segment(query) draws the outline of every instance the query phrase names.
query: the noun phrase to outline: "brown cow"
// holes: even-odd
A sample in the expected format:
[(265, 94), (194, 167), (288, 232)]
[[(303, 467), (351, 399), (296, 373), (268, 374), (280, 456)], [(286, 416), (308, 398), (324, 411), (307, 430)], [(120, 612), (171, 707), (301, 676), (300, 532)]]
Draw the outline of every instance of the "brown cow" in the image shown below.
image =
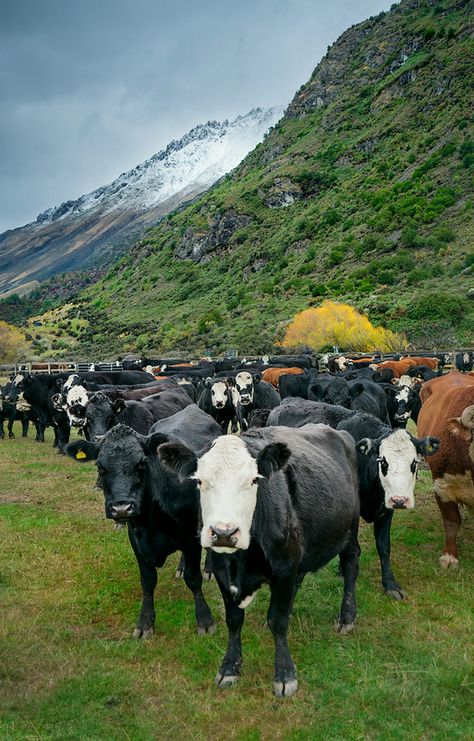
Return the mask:
[(304, 373), (303, 369), (296, 367), (291, 367), (289, 368), (286, 367), (282, 368), (269, 368), (262, 372), (262, 379), (267, 382), (272, 384), (273, 387), (278, 390), (279, 388), (279, 379), (281, 375), (298, 375)]
[(443, 521), (445, 532), (445, 544), (439, 563), (445, 568), (458, 566), (457, 536), (461, 523), (459, 504), (474, 509), (474, 376), (453, 371), (445, 376), (433, 379), (423, 385), (420, 395), (423, 403), (417, 422), (417, 432), (418, 436), (431, 435), (440, 438), (440, 450), (427, 460), (432, 474), (436, 499)]
[(377, 364), (377, 370), (380, 370), (384, 368), (391, 368), (394, 374), (394, 378), (398, 378), (406, 373), (409, 368), (413, 366), (425, 365), (433, 370), (437, 370), (439, 360), (436, 358), (407, 357), (398, 361), (390, 360)]

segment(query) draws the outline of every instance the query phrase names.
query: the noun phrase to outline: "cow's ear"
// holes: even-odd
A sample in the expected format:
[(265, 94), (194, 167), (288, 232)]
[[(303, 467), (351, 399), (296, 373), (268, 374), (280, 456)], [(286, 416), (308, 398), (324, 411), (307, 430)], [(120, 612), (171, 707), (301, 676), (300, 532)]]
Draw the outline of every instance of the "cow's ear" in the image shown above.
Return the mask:
[(167, 442), (159, 446), (157, 452), (159, 458), (162, 464), (171, 471), (175, 472), (182, 479), (193, 476), (197, 469), (197, 458), (193, 451), (181, 443), (173, 442)]
[(451, 418), (447, 420), (447, 428), (450, 433), (462, 439), (468, 443), (471, 439), (471, 431), (463, 425), (460, 418)]
[(398, 389), (391, 385), (388, 385), (384, 386), (384, 391), (387, 396), (393, 396), (397, 393)]
[(361, 395), (364, 391), (364, 387), (362, 383), (357, 383), (352, 386), (351, 385), (350, 391), (352, 398), (355, 398)]
[(76, 440), (65, 446), (65, 451), (68, 456), (80, 462), (86, 462), (97, 459), (101, 445), (87, 441), (82, 441)]
[(324, 390), (321, 384), (316, 383), (310, 387), (310, 390), (315, 399), (319, 401), (322, 401), (324, 393)]
[(69, 410), (72, 415), (79, 417), (85, 417), (85, 415), (86, 409), (84, 405), (77, 403), (75, 403)]
[(55, 384), (57, 388), (61, 390), (65, 381), (63, 380), (65, 379), (56, 379), (56, 380)]
[(440, 443), (439, 439), (435, 437), (428, 436), (424, 438), (415, 442), (415, 446), (418, 454), (425, 457), (430, 456), (434, 454), (438, 451), (440, 447)]
[(210, 389), (212, 385), (213, 381), (214, 380), (210, 377), (207, 377), (203, 382), (204, 387)]
[(373, 449), (374, 445), (372, 440), (368, 438), (364, 438), (357, 442), (356, 447), (358, 451), (364, 455), (368, 455), (372, 449)]
[(230, 387), (235, 387), (236, 383), (235, 378), (233, 377), (228, 377), (227, 380), (227, 385)]
[(291, 455), (291, 452), (287, 445), (283, 443), (270, 443), (257, 455), (257, 463), (258, 473), (262, 476), (268, 478), (274, 473), (284, 467), (288, 461)]
[(253, 380), (255, 385), (259, 383), (262, 379), (262, 375), (260, 373), (256, 373), (253, 377)]
[(124, 399), (118, 398), (116, 399), (115, 399), (112, 405), (112, 409), (114, 413), (115, 414), (119, 414), (123, 412), (126, 408), (126, 403)]

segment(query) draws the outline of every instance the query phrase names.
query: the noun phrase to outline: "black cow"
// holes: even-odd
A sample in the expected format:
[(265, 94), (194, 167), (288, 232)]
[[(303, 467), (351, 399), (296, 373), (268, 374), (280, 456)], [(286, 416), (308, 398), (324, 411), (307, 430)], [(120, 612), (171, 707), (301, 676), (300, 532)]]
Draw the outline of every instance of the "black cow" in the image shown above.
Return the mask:
[(419, 412), (421, 408), (421, 402), (419, 393), (420, 389), (418, 385), (414, 387), (403, 385), (384, 384), (382, 387), (386, 395), (388, 413), (392, 428), (405, 428), (410, 417), (410, 415), (416, 424)]
[(463, 372), (469, 372), (473, 370), (474, 360), (474, 352), (466, 351), (461, 352), (457, 352), (455, 355), (455, 365), (458, 371)]
[(234, 382), (233, 378), (217, 380), (210, 377), (203, 382), (197, 403), (200, 409), (212, 416), (221, 427), (224, 434), (227, 434), (229, 425), (231, 422), (233, 432), (237, 431), (236, 418), (236, 411), (233, 398), (232, 389)]
[(242, 431), (248, 429), (248, 417), (251, 411), (255, 409), (272, 409), (280, 404), (281, 398), (278, 392), (274, 389), (272, 385), (262, 380), (259, 373), (253, 375), (245, 371), (241, 371), (235, 377), (235, 388), (234, 386), (235, 398), (234, 405), (236, 406), (237, 418), (240, 424)]
[(78, 404), (73, 406), (70, 411), (74, 417), (82, 420), (81, 426), (87, 440), (94, 440), (106, 434), (109, 429), (118, 424), (123, 424), (146, 436), (155, 422), (174, 414), (192, 403), (188, 396), (178, 388), (177, 389), (164, 391), (162, 393), (146, 397), (142, 400), (126, 400), (119, 398), (111, 401), (107, 395), (101, 392), (97, 392), (91, 396), (87, 404), (83, 406)]
[(198, 480), (202, 521), (201, 545), (212, 548), (212, 568), (224, 600), (228, 633), (228, 646), (216, 678), (216, 684), (221, 687), (233, 685), (238, 679), (242, 663), (241, 634), (245, 609), (263, 583), (269, 583), (271, 595), (267, 619), (275, 641), (275, 672), (273, 690), (277, 696), (291, 696), (297, 689), (296, 670), (288, 648), (287, 633), (293, 600), (305, 573), (318, 570), (338, 554), (344, 582), (344, 592), (336, 629), (343, 633), (352, 630), (356, 618), (355, 587), (360, 549), (357, 540), (359, 511), (356, 456), (354, 443), (350, 436), (323, 425), (310, 425), (299, 430), (280, 428), (254, 430), (241, 436), (224, 436), (216, 440), (208, 451), (200, 457), (184, 445), (166, 444), (159, 446), (158, 456), (171, 470)]
[(128, 534), (139, 568), (143, 594), (142, 607), (133, 634), (133, 638), (149, 638), (153, 635), (155, 618), (154, 593), (157, 581), (157, 569), (164, 565), (168, 556), (180, 549), (185, 556), (184, 581), (193, 594), (198, 634), (215, 632), (215, 624), (202, 592), (201, 547), (198, 537), (199, 499), (195, 480), (181, 478), (163, 467), (156, 453), (158, 445), (171, 441), (186, 445), (194, 451), (200, 451), (221, 434), (220, 426), (195, 405), (191, 405), (172, 417), (157, 422), (152, 433), (146, 437), (121, 424), (111, 429), (100, 442), (74, 441), (67, 446), (67, 454), (79, 461), (97, 460), (98, 482), (104, 493), (106, 517), (128, 525)]
[(390, 561), (390, 532), (394, 509), (414, 508), (414, 491), (419, 456), (431, 456), (439, 449), (439, 442), (436, 438), (428, 437), (418, 440), (403, 429), (392, 430), (370, 414), (358, 413), (337, 424), (337, 430), (347, 430), (357, 443), (357, 451), (361, 516), (366, 522), (374, 524), (374, 534), (381, 565), (382, 585), (386, 594), (399, 600), (405, 598), (405, 594), (394, 576)]
[(412, 378), (420, 378), (424, 381), (427, 381), (444, 374), (441, 365), (438, 371), (434, 371), (433, 369), (426, 366), (410, 366), (406, 371), (406, 375)]
[(336, 428), (341, 420), (349, 418), (355, 414), (355, 410), (348, 409), (337, 405), (296, 398), (287, 398), (277, 407), (272, 410), (267, 420), (267, 427), (276, 426), (301, 427), (306, 424), (315, 424), (322, 423), (330, 426)]
[(67, 416), (64, 412), (56, 410), (53, 399), (58, 387), (58, 382), (64, 381), (71, 374), (67, 373), (60, 373), (56, 374), (17, 374), (12, 382), (6, 399), (15, 405), (21, 396), (31, 406), (32, 410), (38, 417), (36, 441), (44, 443), (44, 432), (48, 426), (52, 426), (54, 431), (54, 440), (53, 447), (58, 448), (58, 452), (62, 453), (64, 447), (69, 440), (70, 428)]
[(387, 408), (386, 395), (379, 385), (365, 379), (347, 381), (341, 377), (334, 377), (327, 374), (318, 377), (309, 387), (308, 396), (310, 400), (328, 403), (367, 412), (390, 424)]
[(4, 439), (5, 435), (4, 427), (4, 423), (7, 422), (8, 437), (12, 440), (15, 436), (13, 430), (14, 421), (20, 421), (22, 428), (22, 437), (25, 438), (28, 436), (29, 425), (31, 421), (36, 427), (36, 440), (38, 440), (38, 416), (24, 400), (20, 394), (15, 403), (8, 401), (9, 394), (12, 387), (11, 381), (0, 390), (0, 439)]

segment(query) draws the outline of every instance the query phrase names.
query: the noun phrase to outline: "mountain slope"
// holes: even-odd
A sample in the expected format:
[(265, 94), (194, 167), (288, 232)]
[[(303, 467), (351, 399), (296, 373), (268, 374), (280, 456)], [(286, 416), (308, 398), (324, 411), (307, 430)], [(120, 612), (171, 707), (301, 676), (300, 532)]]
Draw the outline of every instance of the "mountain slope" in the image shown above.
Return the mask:
[(212, 121), (196, 127), (178, 141), (172, 141), (165, 149), (131, 170), (121, 175), (109, 185), (103, 186), (88, 194), (41, 213), (34, 223), (0, 234), (0, 291), (20, 290), (33, 281), (58, 273), (82, 267), (93, 259), (103, 261), (115, 257), (149, 226), (183, 202), (195, 197), (239, 163), (246, 154), (262, 139), (265, 132), (281, 114), (280, 108), (266, 110), (256, 109), (231, 121)]
[(295, 312), (329, 297), (348, 302), (369, 313), (371, 320), (404, 332), (420, 349), (474, 342), (472, 176), (474, 153), (472, 126), (472, 18), (470, 3), (463, 0), (404, 0), (396, 7), (347, 30), (335, 43), (290, 104), (284, 117), (237, 169), (190, 206), (165, 218), (98, 282), (79, 294), (62, 321), (64, 349), (69, 341), (69, 325), (79, 316), (86, 324), (74, 334), (75, 354), (112, 355), (126, 351), (219, 351), (232, 346), (245, 353), (266, 351), (282, 338), (285, 326)]

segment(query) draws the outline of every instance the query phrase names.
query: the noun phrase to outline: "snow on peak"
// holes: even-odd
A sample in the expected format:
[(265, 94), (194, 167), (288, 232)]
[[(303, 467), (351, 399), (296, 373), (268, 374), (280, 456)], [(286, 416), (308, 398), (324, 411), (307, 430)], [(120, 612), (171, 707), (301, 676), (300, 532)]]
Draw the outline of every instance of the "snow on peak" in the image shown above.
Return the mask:
[(139, 212), (153, 207), (179, 192), (186, 191), (204, 190), (221, 177), (238, 165), (243, 158), (263, 139), (265, 132), (283, 115), (283, 108), (276, 107), (268, 109), (255, 108), (245, 115), (240, 115), (232, 121), (212, 121), (196, 126), (180, 139), (171, 141), (166, 148), (131, 170), (122, 174), (110, 184), (99, 188), (75, 200), (67, 201), (59, 206), (43, 212), (37, 217), (37, 224), (51, 223), (67, 216), (80, 215), (90, 210), (99, 208), (105, 213), (112, 211), (131, 209)]

